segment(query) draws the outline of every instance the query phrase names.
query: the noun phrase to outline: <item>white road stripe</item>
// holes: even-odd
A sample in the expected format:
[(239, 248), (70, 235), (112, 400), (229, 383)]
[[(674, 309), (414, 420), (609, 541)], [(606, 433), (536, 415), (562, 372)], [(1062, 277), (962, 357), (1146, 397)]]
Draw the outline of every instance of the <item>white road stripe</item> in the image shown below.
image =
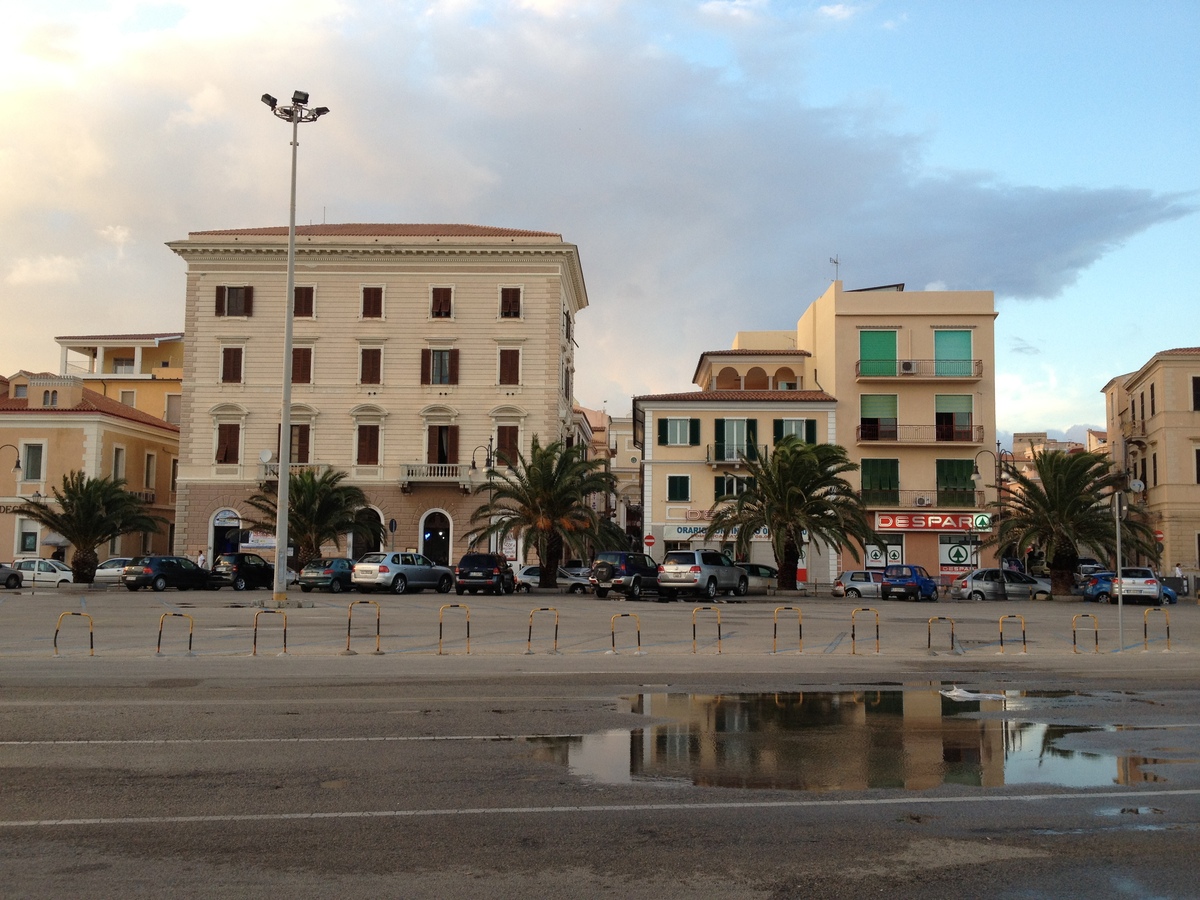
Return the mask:
[(528, 807), (460, 808), (330, 812), (120, 817), (0, 821), (0, 828), (56, 827), (185, 824), (219, 824), (243, 822), (273, 822), (307, 820), (477, 816), (526, 815), (576, 813), (725, 811), (730, 810), (933, 805), (950, 804), (994, 803), (1113, 799), (1128, 801), (1156, 797), (1180, 797), (1200, 794), (1200, 789), (1084, 792), (1010, 795), (989, 795), (974, 797), (902, 797), (749, 802), (633, 804)]

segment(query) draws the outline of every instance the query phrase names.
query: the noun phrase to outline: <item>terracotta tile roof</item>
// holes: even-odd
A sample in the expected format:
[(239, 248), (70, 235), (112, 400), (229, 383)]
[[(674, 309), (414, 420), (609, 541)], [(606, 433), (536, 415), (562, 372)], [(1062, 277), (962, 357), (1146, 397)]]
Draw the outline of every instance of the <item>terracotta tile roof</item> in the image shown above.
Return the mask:
[(57, 341), (102, 341), (106, 342), (113, 341), (148, 341), (166, 339), (182, 339), (184, 332), (180, 331), (157, 333), (100, 334), (73, 335), (59, 336), (54, 339)]
[(811, 352), (801, 349), (762, 349), (745, 348), (741, 349), (712, 350), (703, 352), (701, 356), (724, 356), (785, 355), (811, 357)]
[(1182, 348), (1178, 348), (1161, 351), (1158, 355), (1200, 355), (1200, 347), (1186, 347)]
[(692, 401), (722, 403), (780, 401), (803, 402), (836, 402), (836, 398), (823, 391), (791, 390), (723, 390), (709, 391), (695, 390), (675, 393), (637, 396), (633, 398), (635, 403), (645, 401)]
[(51, 415), (62, 415), (99, 413), (139, 423), (163, 428), (175, 432), (180, 432), (178, 426), (107, 397), (84, 387), (81, 402), (73, 407), (45, 407), (29, 405), (27, 398), (16, 398), (0, 397), (0, 414), (9, 413), (29, 413)]
[[(347, 224), (298, 225), (296, 229), (297, 236), (328, 237), (544, 237), (562, 239), (559, 233), (461, 224)], [(268, 227), (237, 229), (226, 229), (190, 232), (189, 236), (286, 236), (289, 230), (285, 225)]]

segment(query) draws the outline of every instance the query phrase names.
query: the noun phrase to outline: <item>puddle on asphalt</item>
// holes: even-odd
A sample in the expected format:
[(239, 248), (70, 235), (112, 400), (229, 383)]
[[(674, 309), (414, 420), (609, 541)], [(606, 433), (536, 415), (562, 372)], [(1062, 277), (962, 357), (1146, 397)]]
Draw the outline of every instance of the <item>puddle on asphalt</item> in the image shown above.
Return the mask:
[(539, 758), (559, 761), (580, 779), (603, 784), (653, 783), (753, 789), (780, 789), (823, 792), (886, 789), (922, 790), (949, 783), (987, 788), (1035, 783), (1077, 788), (1166, 782), (1162, 769), (1173, 760), (1073, 750), (1061, 745), (1070, 735), (1118, 731), (1117, 726), (1067, 726), (1036, 721), (1039, 701), (1054, 698), (1061, 711), (1058, 692), (1006, 692), (964, 702), (945, 697), (935, 689), (713, 695), (651, 692), (623, 698), (629, 712), (661, 720), (644, 728), (565, 737), (529, 738)]

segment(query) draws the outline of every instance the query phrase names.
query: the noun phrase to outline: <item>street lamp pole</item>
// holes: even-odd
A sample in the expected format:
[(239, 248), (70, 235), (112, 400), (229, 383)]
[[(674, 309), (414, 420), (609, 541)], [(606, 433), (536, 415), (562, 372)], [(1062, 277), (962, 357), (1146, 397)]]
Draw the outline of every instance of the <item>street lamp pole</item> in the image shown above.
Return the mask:
[[(1001, 442), (997, 441), (995, 451), (985, 448), (975, 454), (972, 477), (973, 482), (983, 487), (983, 479), (978, 464), (979, 457), (984, 454), (992, 455), (994, 461), (995, 481), (995, 486), (997, 494), (997, 518), (1002, 518), (1004, 510), (1004, 498), (1002, 482), (1003, 470), (1003, 465), (1006, 460), (1011, 467), (1015, 462), (1015, 458), (1012, 452), (1001, 448)], [(1003, 548), (999, 548), (1001, 559), (1003, 556)]]
[(20, 454), (19, 448), (14, 445), (9, 443), (0, 445), (0, 450), (7, 448), (13, 449), (16, 454), (16, 459), (11, 472), (19, 474), (22, 470)]
[[(493, 484), (492, 480), (495, 460), (493, 437), (489, 436), (487, 444), (477, 446), (472, 452), (470, 467), (472, 472), (477, 471), (476, 453), (481, 450), (485, 451), (484, 463), (487, 473), (489, 488), (489, 507), (493, 498)], [(489, 536), (489, 551), (494, 550), (494, 538)]]
[(290, 414), (292, 379), (292, 351), (295, 274), (295, 250), (298, 125), (302, 122), (312, 122), (330, 111), (325, 107), (307, 108), (309, 97), (308, 92), (294, 91), (291, 106), (280, 107), (275, 97), (265, 93), (261, 99), (272, 111), (274, 115), (292, 123), (289, 230), (288, 234), (287, 279), (284, 314), (284, 336), (279, 453), (277, 472), (277, 489), (273, 600), (277, 607), (286, 602), (287, 572), (288, 525), (290, 514), (290, 478), (291, 432)]

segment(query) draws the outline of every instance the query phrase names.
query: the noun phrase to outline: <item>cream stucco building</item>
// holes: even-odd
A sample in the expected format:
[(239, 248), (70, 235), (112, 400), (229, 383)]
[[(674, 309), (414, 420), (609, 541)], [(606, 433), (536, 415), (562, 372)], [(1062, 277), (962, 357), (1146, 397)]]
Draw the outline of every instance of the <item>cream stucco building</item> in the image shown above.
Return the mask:
[(60, 348), (60, 375), (78, 377), (88, 389), (176, 425), (180, 424), (181, 414), (184, 341), (181, 332), (59, 336), (55, 339)]
[[(552, 233), (470, 225), (301, 225), (297, 230), (291, 417), (291, 466), (342, 470), (369, 496), (371, 514), (397, 526), (389, 540), (451, 565), (468, 548), (464, 535), (481, 500), (467, 492), (485, 481), (488, 455), (528, 449), (534, 434), (543, 442), (589, 439), (573, 411), (574, 319), (588, 302), (577, 248)], [(278, 475), (277, 449), (283, 369), (287, 228), (199, 231), (169, 245), (187, 264), (182, 438), (178, 512), (179, 545), (216, 553), (240, 546), (273, 544), (273, 536), (249, 534), (241, 527), (249, 496)], [(342, 546), (349, 556), (374, 548)]]

